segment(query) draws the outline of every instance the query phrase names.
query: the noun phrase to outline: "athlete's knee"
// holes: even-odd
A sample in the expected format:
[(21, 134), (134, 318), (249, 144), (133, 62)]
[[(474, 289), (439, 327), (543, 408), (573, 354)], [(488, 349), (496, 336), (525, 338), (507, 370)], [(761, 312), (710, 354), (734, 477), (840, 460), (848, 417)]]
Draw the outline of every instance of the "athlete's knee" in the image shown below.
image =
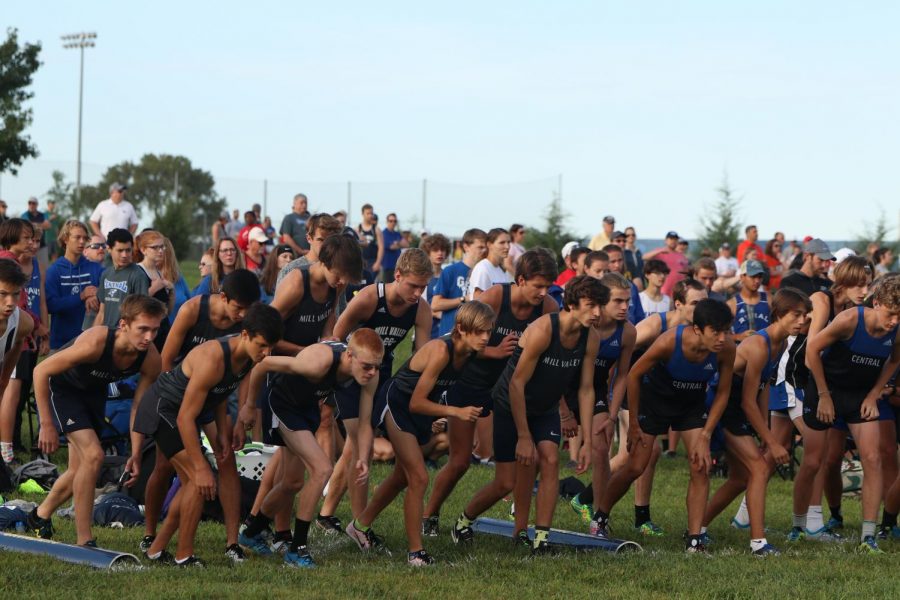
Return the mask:
[(333, 468), (329, 462), (322, 462), (321, 464), (311, 465), (309, 475), (310, 480), (323, 485), (329, 480), (333, 472)]
[(459, 456), (451, 455), (445, 467), (449, 473), (457, 477), (460, 477), (466, 473), (470, 466), (471, 462), (471, 458), (465, 455)]
[(84, 449), (81, 454), (82, 464), (87, 468), (91, 470), (99, 470), (101, 467), (105, 456), (103, 451), (99, 444), (95, 445), (92, 445)]
[(872, 447), (859, 451), (860, 460), (863, 464), (864, 470), (869, 469), (880, 469), (881, 465), (881, 452), (879, 447)]
[(409, 489), (415, 491), (423, 491), (427, 488), (429, 481), (428, 474), (423, 464), (421, 467), (417, 465), (416, 467), (409, 470), (406, 474), (407, 484)]

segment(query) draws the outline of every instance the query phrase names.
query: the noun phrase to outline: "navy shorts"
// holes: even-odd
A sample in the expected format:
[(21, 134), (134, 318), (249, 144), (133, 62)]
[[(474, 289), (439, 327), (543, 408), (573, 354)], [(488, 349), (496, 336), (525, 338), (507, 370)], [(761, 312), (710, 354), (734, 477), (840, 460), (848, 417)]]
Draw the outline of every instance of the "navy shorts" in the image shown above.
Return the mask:
[[(568, 407), (574, 414), (576, 419), (580, 422), (580, 413), (578, 399), (578, 392), (570, 390), (565, 394), (565, 400)], [(595, 402), (592, 413), (594, 415), (609, 413), (609, 401), (608, 397), (602, 396), (595, 396)]]
[(98, 392), (89, 392), (73, 389), (55, 382), (50, 378), (50, 403), (57, 431), (62, 434), (86, 429), (93, 429), (99, 438), (105, 428), (106, 388)]
[(450, 387), (446, 395), (448, 406), (464, 408), (469, 406), (482, 407), (481, 418), (486, 417), (490, 415), (493, 409), (492, 389), (479, 389), (468, 385), (462, 382), (457, 382), (454, 386)]
[(435, 417), (411, 413), (409, 409), (410, 398), (397, 390), (394, 382), (390, 381), (387, 385), (385, 391), (377, 395), (375, 405), (372, 416), (373, 426), (387, 434), (387, 427), (386, 420), (390, 414), (398, 428), (403, 432), (413, 435), (421, 447), (430, 441), (432, 434), (432, 427)]
[(739, 400), (736, 401), (730, 397), (720, 421), (720, 425), (727, 431), (733, 435), (738, 436), (747, 436), (754, 435), (755, 431), (747, 418)]
[[(638, 423), (642, 431), (649, 435), (662, 435), (667, 433), (670, 428), (676, 431), (683, 431), (702, 428), (706, 425), (707, 410), (704, 402), (685, 404), (671, 398), (658, 397), (648, 390), (645, 385), (642, 390), (639, 406)], [(676, 406), (681, 410), (673, 410)]]
[(179, 431), (173, 427), (164, 419), (160, 418), (156, 430), (151, 436), (160, 450), (167, 459), (171, 459), (185, 448)]
[[(863, 400), (869, 390), (845, 390), (838, 388), (830, 389), (831, 396), (834, 407), (835, 423), (831, 424), (824, 423), (817, 418), (817, 411), (819, 399), (815, 382), (811, 378), (805, 391), (803, 420), (806, 425), (814, 430), (823, 431), (835, 426), (841, 429), (846, 428), (846, 424), (857, 424), (867, 422), (861, 415), (860, 411)], [(879, 411), (884, 412), (884, 404), (878, 403)]]
[[(341, 420), (359, 419), (359, 406), (361, 391), (361, 386), (355, 381), (351, 381), (347, 386), (338, 388), (334, 392), (328, 399), (333, 400), (336, 410), (335, 417)], [(385, 386), (381, 386), (379, 391)]]
[[(501, 407), (496, 407), (494, 411), (493, 433), (494, 457), (495, 462), (516, 462), (515, 450), (518, 440), (518, 432), (511, 412)], [(559, 413), (555, 411), (540, 415), (528, 415), (527, 420), (529, 431), (535, 445), (543, 441), (549, 441), (558, 446), (561, 440), (561, 427)]]
[(283, 425), (288, 431), (309, 431), (314, 434), (318, 429), (321, 422), (319, 402), (298, 403), (288, 396), (290, 395), (278, 386), (274, 386), (269, 389), (268, 399), (263, 408), (263, 423), (264, 443), (280, 446), (285, 445), (282, 437), (279, 432), (279, 426)]

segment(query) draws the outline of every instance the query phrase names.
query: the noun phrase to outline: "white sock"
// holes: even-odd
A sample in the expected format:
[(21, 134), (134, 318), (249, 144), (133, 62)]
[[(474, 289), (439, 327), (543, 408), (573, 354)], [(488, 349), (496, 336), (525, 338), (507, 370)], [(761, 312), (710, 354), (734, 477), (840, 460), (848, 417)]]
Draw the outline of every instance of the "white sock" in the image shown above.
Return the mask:
[(756, 551), (764, 547), (767, 543), (767, 538), (761, 538), (759, 539), (751, 539), (750, 543), (751, 551)]
[(13, 443), (9, 442), (0, 442), (0, 453), (4, 462), (8, 463), (12, 461), (15, 457), (13, 447)]
[(821, 505), (816, 506), (812, 505), (809, 508), (807, 515), (807, 521), (806, 528), (812, 532), (816, 532), (824, 528), (823, 513)]
[(799, 515), (794, 514), (792, 523), (793, 527), (805, 528), (807, 523), (807, 514)]
[(734, 517), (734, 521), (742, 525), (749, 525), (749, 515), (746, 503), (746, 495), (742, 499), (742, 500), (738, 510)]
[(700, 534), (703, 534), (707, 533), (708, 530), (707, 527), (701, 527), (700, 530)]

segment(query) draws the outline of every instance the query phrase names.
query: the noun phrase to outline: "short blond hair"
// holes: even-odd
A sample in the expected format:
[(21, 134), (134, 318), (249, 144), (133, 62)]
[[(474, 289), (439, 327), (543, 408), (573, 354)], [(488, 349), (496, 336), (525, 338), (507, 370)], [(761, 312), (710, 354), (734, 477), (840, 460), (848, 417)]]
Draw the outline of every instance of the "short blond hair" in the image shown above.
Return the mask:
[(409, 248), (402, 253), (396, 263), (396, 272), (405, 276), (426, 276), (431, 277), (433, 274), (433, 267), (427, 253), (423, 250), (419, 248)]

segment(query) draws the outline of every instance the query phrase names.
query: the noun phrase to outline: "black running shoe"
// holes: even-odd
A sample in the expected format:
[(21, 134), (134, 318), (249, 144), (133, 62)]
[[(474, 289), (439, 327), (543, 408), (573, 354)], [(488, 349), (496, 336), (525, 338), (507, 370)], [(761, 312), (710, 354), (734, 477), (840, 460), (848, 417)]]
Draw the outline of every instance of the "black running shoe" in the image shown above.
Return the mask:
[(189, 557), (181, 562), (175, 562), (175, 566), (182, 568), (198, 567), (201, 568), (205, 567), (205, 563), (198, 558), (194, 554)]
[(96, 549), (98, 547), (97, 543), (95, 539), (92, 539), (80, 545), (83, 547)]
[(545, 539), (533, 545), (531, 551), (532, 555), (543, 555), (550, 554), (552, 550), (548, 540)]
[(162, 550), (157, 557), (152, 557), (145, 552), (144, 555), (145, 559), (151, 564), (156, 565), (175, 565), (175, 557), (165, 550)]
[(526, 531), (521, 529), (513, 538), (513, 542), (515, 546), (520, 547), (531, 549), (534, 546)]
[(316, 519), (317, 526), (329, 535), (338, 535), (344, 533), (344, 528), (339, 518), (332, 515), (331, 516), (319, 515)]
[(246, 557), (243, 550), (239, 544), (235, 543), (230, 545), (226, 547), (225, 552), (225, 556), (230, 559), (233, 563), (238, 564), (243, 563)]
[(408, 565), (417, 567), (434, 565), (435, 559), (424, 550), (408, 553)]
[(139, 550), (143, 553), (147, 553), (149, 550), (152, 544), (155, 540), (157, 536), (149, 535), (145, 535), (139, 544)]
[(29, 514), (27, 518), (27, 529), (43, 539), (52, 539), (54, 532), (54, 530), (51, 519), (46, 519), (42, 518), (37, 515), (37, 508), (34, 508)]
[(431, 516), (423, 519), (422, 524), (422, 535), (429, 537), (438, 537), (439, 533), (439, 516)]
[(454, 543), (458, 545), (465, 544), (470, 544), (474, 542), (474, 532), (470, 525), (461, 525), (459, 521), (457, 522), (451, 530), (451, 537)]

